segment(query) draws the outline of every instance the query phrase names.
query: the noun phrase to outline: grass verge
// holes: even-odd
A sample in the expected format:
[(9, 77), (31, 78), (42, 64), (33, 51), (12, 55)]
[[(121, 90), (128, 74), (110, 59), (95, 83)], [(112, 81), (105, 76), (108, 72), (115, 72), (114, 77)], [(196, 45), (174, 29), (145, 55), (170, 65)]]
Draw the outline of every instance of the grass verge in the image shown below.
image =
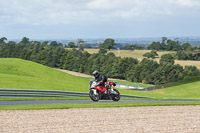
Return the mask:
[(149, 106), (181, 106), (196, 105), (200, 105), (200, 102), (196, 102), (198, 101), (194, 102), (130, 102), (122, 103), (118, 102), (100, 103), (75, 103), (57, 104), (41, 104), (23, 105), (2, 105), (0, 106), (0, 110), (33, 110), (50, 109), (62, 109), (79, 108), (100, 108), (117, 107), (132, 107)]

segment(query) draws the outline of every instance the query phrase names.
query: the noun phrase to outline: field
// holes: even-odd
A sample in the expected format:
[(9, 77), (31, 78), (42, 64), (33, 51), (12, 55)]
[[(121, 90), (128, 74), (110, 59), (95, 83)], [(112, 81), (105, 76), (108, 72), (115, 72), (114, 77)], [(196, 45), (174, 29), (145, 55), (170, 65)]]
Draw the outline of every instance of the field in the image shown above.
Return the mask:
[(175, 63), (178, 64), (182, 65), (183, 66), (189, 65), (196, 66), (199, 70), (200, 68), (200, 61), (191, 61), (187, 60), (189, 61), (179, 60), (175, 60)]
[[(142, 60), (144, 58), (143, 55), (144, 54), (151, 51), (152, 50), (136, 50), (132, 51), (128, 50), (119, 50), (121, 51), (115, 50), (111, 50), (108, 52), (112, 52), (117, 56), (124, 57), (128, 57), (137, 58), (138, 60)], [(181, 66), (189, 65), (193, 65), (197, 67), (199, 70), (200, 68), (200, 61), (187, 61), (179, 60), (175, 60), (175, 63), (178, 64), (183, 65)], [(158, 57), (154, 60), (159, 61), (159, 59), (163, 54), (172, 53), (176, 53), (172, 51), (158, 51), (157, 54), (158, 52)], [(84, 50), (92, 54), (93, 53), (97, 53), (98, 51), (98, 49), (86, 49)]]
[[(14, 133), (31, 131), (32, 132), (109, 132), (129, 132), (195, 132), (199, 132), (200, 130), (199, 126), (200, 122), (199, 118), (200, 100), (183, 102), (174, 102), (173, 100), (169, 102), (110, 102), (88, 103), (77, 103), (55, 104), (43, 104), (21, 105), (0, 105), (0, 116), (1, 120), (0, 127), (0, 132), (10, 132)], [(90, 78), (76, 76), (39, 64), (29, 61), (18, 59), (4, 58), (0, 58), (0, 88), (27, 89), (53, 90), (76, 91), (88, 92), (88, 83)], [(174, 83), (176, 86), (168, 88), (156, 90), (151, 92), (147, 92), (119, 89), (121, 94), (155, 97), (157, 99), (162, 99), (166, 97), (195, 98), (199, 98), (200, 96), (199, 90), (200, 82), (200, 77), (193, 77)], [(47, 98), (0, 98), (0, 102), (3, 100), (44, 100)], [(132, 83), (124, 81), (117, 81), (124, 84), (132, 84)], [(84, 98), (70, 98), (75, 100), (80, 99), (89, 99), (89, 97)], [(53, 99), (64, 99), (62, 98), (50, 98)]]
[(0, 88), (22, 89), (29, 89), (50, 90), (59, 90), (78, 91), (87, 92), (88, 90), (88, 79), (71, 75), (61, 72), (49, 67), (41, 65), (37, 63), (32, 62), (19, 59), (4, 58), (0, 58)]
[[(132, 51), (128, 50), (111, 50), (107, 52), (113, 52), (116, 56), (120, 57), (119, 56), (123, 58), (124, 57), (129, 57), (136, 58), (140, 60), (142, 60), (144, 58), (143, 55), (144, 54), (151, 51), (152, 50), (136, 50)], [(157, 52), (158, 54), (158, 58), (162, 56), (163, 54), (172, 53), (176, 53), (172, 51), (159, 51)], [(98, 53), (99, 49), (92, 49), (86, 48), (88, 49), (83, 49), (86, 51), (91, 54), (96, 53)]]
[[(89, 81), (91, 78), (75, 76), (65, 73), (49, 67), (36, 63), (30, 61), (26, 61), (21, 59), (3, 58), (0, 58), (0, 88), (17, 89), (28, 89), (49, 90), (54, 90), (69, 91), (86, 92), (90, 91), (88, 89)], [(120, 88), (120, 92), (123, 94), (127, 93), (128, 94), (134, 94), (134, 92), (121, 89)], [(119, 81), (125, 84), (127, 83), (124, 81)], [(132, 83), (126, 82), (130, 85)]]
[(191, 78), (187, 78), (183, 80), (176, 82), (175, 82), (173, 87), (171, 87), (163, 89), (158, 89), (151, 92), (162, 94), (165, 96), (163, 97), (168, 97), (185, 98), (200, 98), (200, 77), (195, 77)]
[[(199, 91), (200, 82), (200, 77), (194, 77), (190, 78), (187, 78), (183, 80), (177, 82), (171, 83), (170, 82), (170, 86), (174, 86), (164, 89), (153, 90), (150, 94), (150, 92), (148, 93), (140, 91), (134, 91), (135, 94), (140, 95), (146, 95), (150, 96), (150, 95), (154, 97), (169, 97), (192, 98), (200, 98)], [(137, 86), (150, 87), (151, 85), (144, 84), (131, 82), (120, 80), (116, 80), (112, 79), (115, 81), (119, 84), (121, 84), (133, 86)], [(67, 73), (71, 73), (73, 75), (81, 76), (86, 77), (90, 77), (91, 76), (87, 75), (76, 72), (67, 71)], [(120, 90), (122, 93), (122, 91), (127, 94), (131, 93), (130, 92), (129, 90)], [(189, 90), (185, 90), (188, 88), (190, 88)], [(160, 95), (155, 95), (157, 94), (162, 94)], [(88, 79), (89, 80), (91, 78), (88, 78)], [(174, 89), (175, 88), (177, 89)], [(193, 94), (190, 94), (191, 93)]]
[[(5, 58), (1, 58), (0, 61), (0, 88), (23, 89), (27, 89), (50, 90), (56, 90), (69, 91), (88, 92), (88, 86), (90, 78), (84, 77), (74, 76), (57, 70), (40, 64), (29, 61), (18, 59)], [(179, 84), (180, 85), (164, 89), (156, 90), (151, 92), (135, 91), (131, 90), (119, 89), (119, 90), (121, 94), (136, 95), (141, 96), (154, 97), (157, 99), (162, 99), (166, 97), (170, 97), (191, 98), (200, 98), (199, 90), (200, 82), (200, 77), (194, 77), (196, 78), (191, 78), (183, 80), (178, 82)], [(120, 81), (118, 81), (124, 83), (131, 84), (130, 82)], [(43, 99), (45, 98), (41, 98), (39, 99)], [(2, 97), (1, 100), (3, 99)], [(79, 99), (81, 98), (76, 98)]]

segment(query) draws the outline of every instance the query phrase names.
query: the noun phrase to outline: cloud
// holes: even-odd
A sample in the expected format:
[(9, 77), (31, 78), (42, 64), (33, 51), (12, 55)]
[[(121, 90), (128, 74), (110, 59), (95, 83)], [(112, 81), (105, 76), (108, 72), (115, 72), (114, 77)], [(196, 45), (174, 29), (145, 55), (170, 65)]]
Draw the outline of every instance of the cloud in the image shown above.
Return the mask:
[(136, 0), (41, 0), (7, 0), (5, 1), (0, 1), (0, 23), (2, 24), (6, 22), (12, 24), (16, 23), (19, 24), (44, 25), (67, 24), (73, 24), (93, 22), (93, 23), (110, 22), (123, 19), (128, 20), (147, 20), (157, 18), (160, 16), (167, 16), (179, 14), (180, 15), (184, 15), (187, 11), (199, 12), (200, 2), (197, 0)]
[(169, 2), (173, 4), (180, 5), (178, 6), (191, 7), (195, 7), (200, 6), (200, 1), (198, 0), (170, 0)]

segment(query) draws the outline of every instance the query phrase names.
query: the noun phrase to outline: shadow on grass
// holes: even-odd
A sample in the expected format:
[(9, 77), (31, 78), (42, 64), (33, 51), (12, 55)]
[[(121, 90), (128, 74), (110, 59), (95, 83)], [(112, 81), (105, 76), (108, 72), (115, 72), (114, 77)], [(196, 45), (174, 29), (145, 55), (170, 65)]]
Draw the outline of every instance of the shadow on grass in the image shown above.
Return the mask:
[(157, 89), (161, 89), (170, 87), (182, 85), (187, 84), (189, 84), (200, 81), (200, 77), (188, 77), (184, 79), (179, 81), (165, 84), (153, 86), (154, 87), (149, 87), (148, 86), (147, 91), (149, 91)]

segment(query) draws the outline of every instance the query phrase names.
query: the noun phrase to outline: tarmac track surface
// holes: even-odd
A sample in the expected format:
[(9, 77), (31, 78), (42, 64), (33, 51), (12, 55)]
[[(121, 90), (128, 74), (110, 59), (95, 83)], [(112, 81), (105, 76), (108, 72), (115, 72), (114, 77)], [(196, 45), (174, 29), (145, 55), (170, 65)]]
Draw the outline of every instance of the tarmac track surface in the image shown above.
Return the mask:
[[(19, 105), (34, 104), (44, 104), (59, 103), (93, 103), (93, 101), (91, 100), (32, 100), (28, 101), (0, 101), (0, 105)], [(119, 101), (117, 102), (189, 102), (191, 101), (179, 100), (121, 100)], [(109, 100), (101, 100), (98, 102), (113, 102), (115, 101)]]

